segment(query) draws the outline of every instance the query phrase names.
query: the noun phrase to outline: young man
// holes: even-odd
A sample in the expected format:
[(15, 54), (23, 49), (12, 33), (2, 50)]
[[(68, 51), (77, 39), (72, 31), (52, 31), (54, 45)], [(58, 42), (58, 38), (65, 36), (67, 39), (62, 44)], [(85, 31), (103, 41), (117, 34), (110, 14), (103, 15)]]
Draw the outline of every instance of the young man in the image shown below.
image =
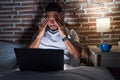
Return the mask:
[[(68, 53), (75, 57), (76, 58), (80, 58), (81, 54), (81, 48), (77, 48), (68, 38), (68, 36), (66, 32), (65, 24), (63, 22), (61, 18), (62, 18), (61, 15), (62, 8), (57, 4), (55, 3), (50, 3), (50, 5), (49, 3), (45, 9), (46, 16), (47, 16), (39, 27), (37, 34), (32, 42), (28, 47), (29, 48), (37, 48), (52, 49), (63, 49), (65, 54), (67, 55)], [(63, 56), (66, 58), (64, 59), (69, 59), (68, 56)]]

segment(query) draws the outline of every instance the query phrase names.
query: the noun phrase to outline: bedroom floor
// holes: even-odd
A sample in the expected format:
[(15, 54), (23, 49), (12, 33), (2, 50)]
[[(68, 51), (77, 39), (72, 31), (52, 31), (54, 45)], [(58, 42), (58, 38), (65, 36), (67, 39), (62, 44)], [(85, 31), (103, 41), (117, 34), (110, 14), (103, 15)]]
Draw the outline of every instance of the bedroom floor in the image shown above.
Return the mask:
[(115, 78), (116, 80), (120, 80), (120, 68), (108, 68), (108, 69)]

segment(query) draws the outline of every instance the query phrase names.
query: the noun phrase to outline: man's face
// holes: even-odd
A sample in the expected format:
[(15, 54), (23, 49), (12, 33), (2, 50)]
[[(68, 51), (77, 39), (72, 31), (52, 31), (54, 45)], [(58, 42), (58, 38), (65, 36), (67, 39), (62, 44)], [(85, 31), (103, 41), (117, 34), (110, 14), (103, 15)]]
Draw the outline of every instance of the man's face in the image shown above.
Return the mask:
[(59, 17), (59, 13), (55, 11), (49, 11), (51, 12), (47, 12), (46, 14), (49, 19), (48, 21), (48, 25), (51, 30), (57, 30), (58, 26), (57, 28), (56, 21), (56, 17), (60, 18)]

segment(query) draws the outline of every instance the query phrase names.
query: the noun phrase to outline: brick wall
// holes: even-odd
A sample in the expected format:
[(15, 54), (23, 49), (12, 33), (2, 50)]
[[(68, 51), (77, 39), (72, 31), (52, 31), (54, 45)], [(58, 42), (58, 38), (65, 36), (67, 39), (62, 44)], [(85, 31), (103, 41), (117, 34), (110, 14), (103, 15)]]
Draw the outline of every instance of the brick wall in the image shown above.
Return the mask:
[[(80, 40), (82, 43), (93, 44), (98, 44), (101, 42), (100, 35), (102, 33), (96, 32), (96, 20), (97, 18), (106, 17), (110, 18), (111, 22), (111, 29), (115, 28), (114, 29), (113, 31), (107, 32), (104, 33), (104, 42), (112, 43), (113, 44), (117, 44), (118, 37), (119, 39), (120, 37), (120, 0), (54, 0), (57, 1), (63, 7), (65, 14), (65, 20), (68, 24), (69, 25), (68, 28), (72, 29), (72, 28), (76, 30), (79, 35), (80, 39)], [(0, 40), (6, 40), (14, 42), (22, 42), (26, 43), (30, 41), (33, 35), (37, 30), (37, 26), (36, 25), (44, 16), (44, 8), (47, 3), (52, 2), (52, 0), (48, 2), (46, 1), (48, 0), (0, 0)]]

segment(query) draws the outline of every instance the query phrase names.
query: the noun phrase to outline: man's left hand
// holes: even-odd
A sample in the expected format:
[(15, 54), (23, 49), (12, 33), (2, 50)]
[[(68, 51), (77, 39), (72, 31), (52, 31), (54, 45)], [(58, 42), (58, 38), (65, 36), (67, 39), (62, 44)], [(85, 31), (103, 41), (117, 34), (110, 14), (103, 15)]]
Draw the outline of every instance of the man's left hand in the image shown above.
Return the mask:
[(62, 38), (66, 37), (65, 27), (65, 23), (64, 25), (63, 22), (58, 18), (56, 18), (56, 22), (55, 22), (58, 27), (58, 30), (60, 34), (62, 37)]

